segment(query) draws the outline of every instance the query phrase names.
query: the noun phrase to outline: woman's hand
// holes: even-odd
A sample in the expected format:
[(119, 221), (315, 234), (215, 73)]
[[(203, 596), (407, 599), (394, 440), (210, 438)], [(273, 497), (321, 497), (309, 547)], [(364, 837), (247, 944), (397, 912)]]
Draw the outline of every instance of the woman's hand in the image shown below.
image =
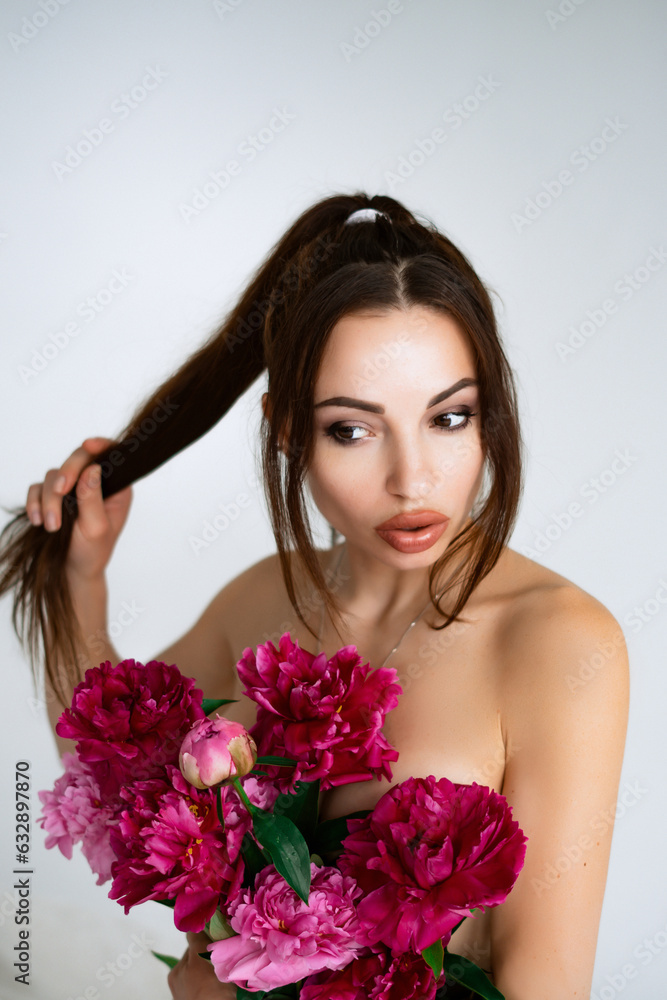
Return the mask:
[(100, 437), (86, 439), (65, 461), (60, 468), (47, 470), (44, 482), (31, 485), (28, 490), (26, 509), (31, 522), (36, 525), (43, 523), (47, 531), (58, 531), (62, 524), (62, 497), (71, 490), (75, 483), (78, 508), (78, 516), (74, 524), (66, 562), (67, 571), (84, 580), (98, 579), (102, 576), (127, 517), (132, 497), (132, 486), (127, 487), (107, 499), (102, 498), (100, 466), (90, 464), (92, 458), (112, 443), (112, 439)]
[(200, 957), (199, 953), (207, 951), (207, 945), (212, 942), (206, 933), (202, 932), (197, 934), (187, 932), (188, 947), (178, 964), (171, 969), (168, 975), (168, 983), (174, 1000), (236, 1000), (237, 988), (234, 984), (220, 982), (217, 978), (211, 962)]

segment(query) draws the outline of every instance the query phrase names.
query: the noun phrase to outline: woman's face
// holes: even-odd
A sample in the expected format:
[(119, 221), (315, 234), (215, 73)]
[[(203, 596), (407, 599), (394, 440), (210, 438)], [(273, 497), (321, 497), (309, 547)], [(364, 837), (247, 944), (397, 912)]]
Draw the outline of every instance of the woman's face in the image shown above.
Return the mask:
[[(427, 567), (440, 557), (467, 519), (482, 482), (484, 457), (481, 443), (478, 388), (474, 383), (451, 389), (463, 380), (474, 382), (476, 374), (471, 348), (456, 322), (446, 314), (427, 307), (416, 307), (350, 314), (336, 324), (327, 343), (315, 386), (315, 437), (313, 457), (306, 479), (321, 515), (354, 546), (392, 566), (403, 568)], [(423, 544), (404, 529), (397, 534), (379, 534), (375, 527), (406, 511), (431, 511), (450, 519), (443, 530), (427, 529)]]

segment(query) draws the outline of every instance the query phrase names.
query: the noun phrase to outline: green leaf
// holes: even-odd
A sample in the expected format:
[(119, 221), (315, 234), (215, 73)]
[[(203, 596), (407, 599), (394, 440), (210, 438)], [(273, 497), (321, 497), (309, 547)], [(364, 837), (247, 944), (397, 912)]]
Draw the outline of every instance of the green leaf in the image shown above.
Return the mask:
[(347, 818), (365, 818), (372, 810), (362, 810), (318, 824), (314, 832), (312, 843), (313, 850), (322, 855), (340, 849), (342, 840), (348, 835)]
[(198, 953), (199, 957), (211, 961), (211, 954), (207, 951), (208, 952)]
[(210, 920), (205, 923), (204, 929), (209, 938), (213, 941), (223, 940), (235, 935), (235, 933), (220, 909), (217, 908)]
[(298, 761), (278, 756), (268, 755), (266, 756), (261, 756), (256, 759), (256, 763), (268, 765), (281, 766), (295, 766)]
[(491, 982), (482, 969), (462, 956), (450, 953), (445, 948), (444, 957), (444, 969), (447, 977), (460, 983), (486, 1000), (505, 1000), (504, 996)]
[(253, 829), (256, 839), (269, 852), (272, 861), (278, 871), (304, 902), (308, 902), (311, 878), (310, 867), (310, 852), (302, 834), (293, 822), (286, 817), (273, 815), (257, 808), (253, 808)]
[(285, 816), (295, 824), (309, 843), (314, 835), (318, 817), (320, 784), (319, 780), (313, 782), (297, 781), (294, 792), (279, 795), (273, 807), (272, 814)]
[(261, 1000), (265, 995), (265, 991), (260, 990), (255, 992), (249, 991), (238, 985), (236, 994), (237, 1000)]
[(218, 785), (216, 793), (216, 807), (218, 819), (223, 830), (225, 826), (222, 804), (221, 791), (221, 787), (222, 786)]
[(265, 867), (272, 862), (267, 852), (262, 850), (250, 834), (246, 833), (243, 838), (241, 852), (245, 863), (245, 867), (243, 883), (244, 887), (253, 887), (256, 875)]
[(424, 960), (432, 968), (436, 981), (440, 976), (442, 971), (444, 952), (442, 940), (438, 939), (435, 943), (422, 950), (421, 954)]
[(208, 715), (215, 710), (225, 704), (236, 703), (237, 699), (216, 699), (204, 698), (202, 701), (202, 708), (205, 714)]
[(175, 898), (169, 899), (162, 899), (154, 900), (157, 902), (168, 907), (173, 908), (175, 907)]
[(151, 950), (151, 952), (155, 957), (169, 966), (169, 968), (173, 968), (178, 963), (179, 959), (166, 955), (159, 953), (155, 951)]
[[(295, 983), (273, 988), (267, 992), (261, 992), (253, 993), (249, 991), (245, 991), (243, 996), (249, 998), (265, 997), (265, 1000), (297, 1000), (300, 994), (300, 983), (304, 981), (302, 979), (299, 984)], [(237, 998), (241, 996), (237, 991)]]

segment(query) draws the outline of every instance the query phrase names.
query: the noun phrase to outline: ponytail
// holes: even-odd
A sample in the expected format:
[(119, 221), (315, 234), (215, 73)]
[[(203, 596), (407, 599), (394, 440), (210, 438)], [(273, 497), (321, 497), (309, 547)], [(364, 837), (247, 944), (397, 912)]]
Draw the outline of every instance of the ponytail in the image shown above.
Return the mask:
[[(502, 432), (489, 435), (494, 482), (479, 522), (460, 533), (478, 546), (476, 563), (448, 624), (462, 607), (474, 585), (492, 567), (511, 528), (518, 505), (520, 473), (514, 391), (507, 363), (499, 345), (489, 295), (464, 255), (444, 236), (422, 224), (394, 198), (361, 194), (330, 196), (303, 212), (271, 250), (233, 310), (206, 342), (141, 405), (115, 441), (90, 461), (101, 466), (102, 497), (109, 497), (144, 477), (210, 430), (266, 367), (269, 372), (269, 411), (262, 427), (264, 486), (287, 594), (300, 620), (313, 633), (300, 608), (292, 572), (291, 551), (297, 552), (329, 613), (340, 622), (340, 614), (316, 557), (301, 485), (312, 453), (313, 388), (326, 340), (336, 321), (348, 312), (375, 305), (386, 308), (422, 303), (449, 310), (473, 343), (490, 411), (499, 418)], [(30, 523), (24, 506), (5, 511), (14, 517), (0, 533), (0, 596), (14, 590), (12, 624), (29, 657), (35, 674), (42, 644), (45, 670), (54, 691), (65, 705), (69, 687), (81, 679), (76, 650), (82, 639), (67, 581), (66, 561), (78, 506), (75, 485), (63, 499), (61, 529), (52, 533)], [(344, 225), (351, 212), (368, 206), (383, 212), (369, 225)], [(414, 264), (412, 285), (405, 266)]]
[[(102, 497), (109, 497), (144, 477), (213, 428), (265, 368), (263, 330), (272, 313), (287, 298), (280, 292), (285, 277), (291, 295), (298, 293), (303, 275), (297, 268), (286, 266), (297, 249), (316, 240), (331, 218), (323, 205), (320, 210), (296, 222), (276, 245), (251, 280), (240, 301), (210, 338), (138, 408), (131, 420), (110, 446), (90, 459), (101, 466)], [(66, 575), (66, 560), (78, 508), (76, 485), (63, 497), (61, 529), (48, 533), (43, 525), (35, 526), (29, 520), (25, 507), (2, 508), (13, 517), (0, 532), (0, 597), (13, 589), (12, 625), (29, 656), (34, 675), (40, 656), (40, 638), (43, 651), (45, 672), (55, 693), (65, 703), (68, 684), (76, 684), (81, 678), (77, 663), (77, 645), (81, 639)]]

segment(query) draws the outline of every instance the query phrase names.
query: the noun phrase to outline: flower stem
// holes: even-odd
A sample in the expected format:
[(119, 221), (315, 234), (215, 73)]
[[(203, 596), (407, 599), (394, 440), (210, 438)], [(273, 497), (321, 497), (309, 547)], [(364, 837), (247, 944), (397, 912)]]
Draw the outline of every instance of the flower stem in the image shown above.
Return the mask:
[(233, 780), (233, 784), (251, 816), (253, 815), (253, 807), (248, 798), (238, 778), (234, 776)]

